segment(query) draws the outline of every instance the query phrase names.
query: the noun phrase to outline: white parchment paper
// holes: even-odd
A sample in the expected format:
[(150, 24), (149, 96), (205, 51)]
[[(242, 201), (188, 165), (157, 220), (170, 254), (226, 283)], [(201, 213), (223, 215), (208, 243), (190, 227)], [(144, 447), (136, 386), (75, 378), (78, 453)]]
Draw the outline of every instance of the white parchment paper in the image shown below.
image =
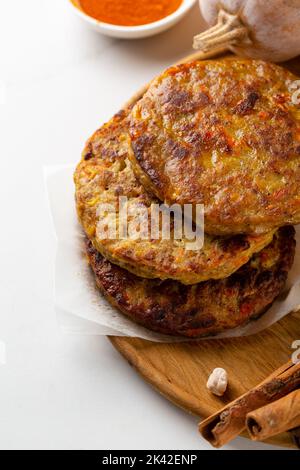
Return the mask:
[[(55, 267), (55, 305), (60, 326), (67, 332), (73, 333), (138, 337), (150, 340), (164, 342), (185, 341), (188, 339), (175, 338), (155, 333), (136, 324), (109, 304), (101, 294), (95, 285), (94, 277), (87, 263), (83, 249), (84, 236), (77, 220), (74, 199), (73, 166), (60, 166), (58, 167), (48, 167), (44, 169), (44, 174), (50, 209), (57, 241), (57, 247)], [(297, 227), (297, 247), (294, 265), (290, 273), (286, 290), (283, 294), (261, 318), (246, 325), (223, 333), (213, 337), (218, 338), (244, 336), (256, 333), (268, 327), (279, 320), (300, 305), (300, 228)]]

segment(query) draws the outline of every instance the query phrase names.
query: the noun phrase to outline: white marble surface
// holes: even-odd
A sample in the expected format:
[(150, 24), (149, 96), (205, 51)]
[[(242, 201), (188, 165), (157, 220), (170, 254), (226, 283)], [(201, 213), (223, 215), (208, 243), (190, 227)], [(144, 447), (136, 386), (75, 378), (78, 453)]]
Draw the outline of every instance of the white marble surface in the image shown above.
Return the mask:
[[(163, 68), (189, 52), (193, 34), (203, 27), (197, 7), (175, 28), (157, 37), (133, 42), (109, 39), (89, 30), (70, 10), (66, 0), (0, 0), (0, 124), (1, 178), (0, 193), (1, 209), (0, 340), (6, 344), (6, 365), (0, 365), (0, 448), (51, 449), (69, 448), (74, 449), (207, 449), (207, 445), (197, 434), (197, 420), (171, 405), (143, 382), (103, 337), (65, 336), (57, 328), (52, 298), (55, 243), (49, 218), (43, 184), (43, 165), (77, 162), (85, 139), (104, 121), (108, 119), (133, 92)], [(263, 445), (255, 445), (244, 439), (238, 439), (225, 449), (268, 449)]]

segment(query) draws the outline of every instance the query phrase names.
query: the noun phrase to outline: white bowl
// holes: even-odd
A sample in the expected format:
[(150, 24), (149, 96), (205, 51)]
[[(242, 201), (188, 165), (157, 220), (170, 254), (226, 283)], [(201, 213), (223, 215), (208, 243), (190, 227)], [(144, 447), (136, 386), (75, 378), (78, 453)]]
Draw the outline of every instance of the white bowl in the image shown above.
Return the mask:
[(156, 22), (138, 26), (119, 26), (99, 21), (91, 17), (81, 10), (79, 4), (79, 0), (68, 0), (74, 11), (94, 29), (101, 33), (112, 37), (128, 39), (134, 39), (152, 36), (162, 32), (168, 29), (177, 23), (191, 8), (195, 4), (197, 0), (183, 0), (181, 5), (176, 11)]

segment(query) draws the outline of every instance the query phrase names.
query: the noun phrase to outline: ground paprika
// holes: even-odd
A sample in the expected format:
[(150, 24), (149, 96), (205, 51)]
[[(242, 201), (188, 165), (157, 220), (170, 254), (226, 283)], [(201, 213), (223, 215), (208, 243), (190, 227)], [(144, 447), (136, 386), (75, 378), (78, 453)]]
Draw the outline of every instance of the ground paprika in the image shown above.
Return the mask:
[(92, 17), (100, 21), (116, 25), (129, 26), (135, 26), (152, 23), (169, 15), (178, 9), (182, 2), (182, 0), (80, 0), (80, 5), (83, 11)]

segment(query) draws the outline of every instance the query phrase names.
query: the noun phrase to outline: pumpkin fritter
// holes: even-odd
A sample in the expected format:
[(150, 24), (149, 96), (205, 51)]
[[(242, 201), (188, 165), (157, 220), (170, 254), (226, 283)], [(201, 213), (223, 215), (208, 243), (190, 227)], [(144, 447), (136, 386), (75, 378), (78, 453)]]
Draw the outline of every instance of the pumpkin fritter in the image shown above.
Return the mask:
[(134, 321), (154, 331), (170, 335), (177, 335), (193, 338), (213, 334), (242, 325), (262, 314), (283, 289), (290, 269), (292, 265), (295, 251), (294, 227), (283, 227), (277, 231), (272, 242), (259, 253), (255, 254), (248, 263), (226, 279), (208, 281), (191, 286), (187, 286), (172, 280), (161, 281), (141, 278), (109, 262), (95, 249), (90, 241), (86, 239), (86, 253), (95, 276), (97, 285), (112, 305), (117, 307)]
[(192, 204), (205, 204), (205, 231), (210, 234), (263, 233), (281, 226), (300, 223), (300, 106), (292, 100), (292, 87), (297, 79), (292, 73), (276, 65), (259, 61), (240, 59), (223, 59), (211, 61), (199, 61), (172, 67), (154, 80), (145, 94), (132, 110), (130, 121), (131, 151), (129, 155), (135, 172), (144, 186), (159, 198), (167, 203)]
[(151, 204), (159, 202), (155, 198), (149, 195), (135, 177), (128, 159), (128, 153), (129, 141), (127, 132), (128, 128), (127, 117), (130, 110), (126, 110), (119, 113), (108, 123), (96, 132), (88, 142), (83, 153), (82, 160), (75, 171), (76, 201), (78, 216), (86, 234), (98, 251), (112, 262), (140, 276), (148, 278), (173, 279), (180, 281), (185, 284), (192, 284), (206, 280), (223, 278), (228, 276), (238, 269), (249, 260), (253, 253), (258, 252), (272, 240), (274, 232), (258, 236), (239, 235), (228, 238), (213, 237), (206, 235), (204, 239), (204, 245), (201, 250), (187, 249), (187, 240), (183, 239), (179, 240), (174, 239), (174, 229), (171, 233), (171, 239), (137, 239), (133, 238), (111, 239), (100, 236), (97, 230), (98, 223), (101, 218), (98, 209), (101, 204), (109, 204), (116, 213), (117, 225), (119, 221), (119, 196), (126, 196), (128, 200), (127, 209), (131, 221), (135, 221), (141, 209), (146, 209), (150, 219)]

